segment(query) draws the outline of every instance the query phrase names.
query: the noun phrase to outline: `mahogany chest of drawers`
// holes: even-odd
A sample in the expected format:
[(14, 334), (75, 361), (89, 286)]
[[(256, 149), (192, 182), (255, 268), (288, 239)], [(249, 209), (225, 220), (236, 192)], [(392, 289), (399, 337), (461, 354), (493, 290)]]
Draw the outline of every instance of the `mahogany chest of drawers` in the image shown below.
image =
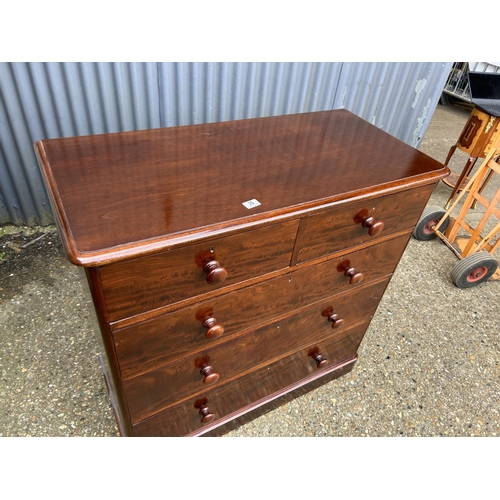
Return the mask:
[(84, 268), (97, 316), (103, 348), (102, 363), (121, 435), (147, 436), (217, 435), (272, 407), (348, 372), (356, 361), (360, 343), (414, 227), (437, 182), (448, 175), (448, 168), (343, 109), (218, 123), (38, 141), (35, 147), (68, 260)]

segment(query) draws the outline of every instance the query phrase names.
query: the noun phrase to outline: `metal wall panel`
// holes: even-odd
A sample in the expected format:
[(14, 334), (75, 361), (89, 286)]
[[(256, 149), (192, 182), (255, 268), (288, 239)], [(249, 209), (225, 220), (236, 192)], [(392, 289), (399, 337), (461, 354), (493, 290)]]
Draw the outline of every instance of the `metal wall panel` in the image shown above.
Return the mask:
[(340, 108), (346, 108), (409, 144), (416, 146), (420, 143), (442, 91), (451, 63), (206, 63), (0, 63), (0, 224), (9, 223), (33, 225), (51, 223), (53, 219), (34, 153), (33, 143), (40, 139), (202, 123)]
[(46, 225), (54, 221), (33, 148), (33, 143), (39, 139), (103, 133), (160, 126), (158, 102), (157, 64), (151, 63), (0, 63), (0, 223), (9, 223), (33, 225)]
[(215, 122), (246, 118), (250, 118), (331, 109), (339, 77), (342, 67), (342, 63), (166, 63), (159, 67), (160, 106), (162, 117), (162, 126), (168, 126)]
[(346, 108), (408, 144), (418, 147), (423, 137), (441, 94), (452, 63), (345, 63), (343, 69), (334, 103), (332, 108)]

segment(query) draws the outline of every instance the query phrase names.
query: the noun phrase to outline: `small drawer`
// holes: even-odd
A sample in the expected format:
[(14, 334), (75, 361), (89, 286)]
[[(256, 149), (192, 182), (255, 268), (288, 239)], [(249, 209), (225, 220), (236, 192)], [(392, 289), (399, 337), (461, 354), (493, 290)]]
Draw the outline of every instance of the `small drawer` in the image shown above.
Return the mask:
[(107, 265), (99, 269), (103, 292), (110, 321), (115, 321), (209, 292), (215, 289), (256, 277), (289, 266), (299, 221), (294, 220), (284, 223), (266, 227), (165, 252), (147, 257)]
[(180, 404), (138, 423), (132, 427), (135, 436), (182, 436), (200, 431), (209, 424), (250, 406), (258, 406), (262, 400), (270, 400), (278, 396), (295, 384), (309, 380), (346, 360), (354, 358), (368, 324), (363, 323), (318, 342), (312, 342), (290, 355), (252, 372), (246, 374), (230, 383), (210, 389)]
[(304, 262), (370, 241), (376, 242), (379, 235), (386, 235), (413, 228), (418, 220), (435, 185), (433, 185), (369, 200), (340, 206), (306, 217), (301, 221), (296, 247), (297, 263)]
[(353, 325), (369, 320), (374, 313), (387, 285), (386, 280), (357, 289), (347, 294), (342, 294), (316, 303), (291, 316), (267, 325), (252, 332), (178, 362), (169, 364), (153, 371), (123, 382), (127, 397), (132, 421), (136, 422), (166, 408), (191, 395), (203, 392), (208, 385), (222, 384), (249, 371), (253, 371), (260, 365), (282, 357), (295, 350), (316, 340), (330, 336), (341, 335)]

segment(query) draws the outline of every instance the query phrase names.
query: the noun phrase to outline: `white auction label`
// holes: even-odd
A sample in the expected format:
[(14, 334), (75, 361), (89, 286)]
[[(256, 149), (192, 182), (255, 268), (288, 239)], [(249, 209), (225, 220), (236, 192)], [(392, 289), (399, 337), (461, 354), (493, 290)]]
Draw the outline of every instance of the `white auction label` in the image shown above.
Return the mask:
[(241, 203), (248, 209), (250, 209), (261, 205), (261, 204), (258, 200), (254, 199)]

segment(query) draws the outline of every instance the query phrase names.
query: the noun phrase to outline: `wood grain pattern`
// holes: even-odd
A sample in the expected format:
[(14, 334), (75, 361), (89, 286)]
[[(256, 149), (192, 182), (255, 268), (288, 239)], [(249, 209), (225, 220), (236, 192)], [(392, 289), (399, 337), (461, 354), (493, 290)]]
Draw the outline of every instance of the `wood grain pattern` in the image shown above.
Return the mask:
[[(104, 301), (97, 273), (94, 268), (84, 268), (83, 272), (86, 278), (88, 285), (87, 293), (92, 297), (95, 311), (95, 316), (101, 335), (96, 331), (97, 343), (101, 350), (100, 357), (100, 361), (105, 381), (112, 403), (113, 409), (121, 435), (129, 436), (132, 432), (131, 427), (130, 417), (126, 403), (120, 375), (119, 363), (114, 346), (113, 339), (110, 333), (110, 327), (106, 312)], [(90, 311), (91, 322), (94, 311)]]
[[(69, 260), (79, 265), (98, 265), (204, 237), (223, 228), (244, 226), (252, 222), (287, 215), (300, 205), (305, 209), (383, 190), (398, 190), (402, 182), (415, 185), (433, 183), (448, 174), (448, 168), (344, 109), (198, 125), (38, 141), (35, 148)], [(248, 211), (241, 203), (255, 198), (262, 204)]]
[[(288, 398), (349, 372), (357, 358), (357, 349), (419, 217), (436, 183), (449, 174), (448, 168), (343, 109), (219, 123), (38, 141), (35, 149), (68, 260), (85, 267), (103, 341), (103, 358), (113, 407), (122, 433), (143, 436), (215, 435)], [(243, 204), (255, 198), (259, 203)]]
[[(345, 294), (316, 303), (297, 313), (265, 326), (247, 334), (177, 362), (169, 364), (155, 370), (123, 382), (132, 419), (135, 423), (190, 396), (204, 391), (204, 373), (200, 375), (200, 367), (209, 365), (218, 375), (218, 385), (223, 384), (249, 371), (254, 371), (260, 365), (285, 356), (303, 346), (329, 336), (344, 337), (349, 327), (371, 318), (380, 300), (387, 285), (387, 280), (358, 290), (356, 294)], [(332, 307), (345, 321), (345, 327), (333, 331), (325, 312)], [(327, 359), (330, 364), (341, 360), (335, 352), (333, 359)], [(320, 354), (325, 358), (325, 352)]]
[(473, 158), (484, 158), (489, 152), (492, 145), (496, 143), (500, 135), (500, 118), (492, 116), (474, 106), (469, 117), (455, 146)]
[[(302, 262), (333, 253), (342, 249), (369, 241), (376, 242), (379, 237), (395, 233), (401, 230), (412, 228), (422, 212), (433, 189), (433, 186), (425, 186), (409, 191), (405, 191), (392, 195), (369, 200), (365, 200), (323, 211), (302, 219), (296, 246), (296, 262)], [(363, 227), (362, 221), (371, 216), (384, 223), (384, 227), (382, 231), (370, 237), (368, 228)]]
[(329, 367), (335, 369), (335, 365), (354, 357), (367, 325), (363, 324), (350, 329), (348, 334), (332, 336), (319, 342), (310, 344), (290, 355), (258, 370), (247, 374), (230, 384), (217, 387), (157, 415), (134, 425), (134, 436), (182, 436), (198, 430), (203, 430), (204, 425), (195, 404), (200, 398), (206, 398), (211, 412), (216, 415), (216, 422), (233, 412), (257, 404), (263, 399), (270, 398), (273, 394), (302, 380), (307, 377), (314, 377), (322, 374), (309, 354), (310, 349), (318, 348), (331, 362)]
[(334, 366), (330, 366), (325, 369), (312, 374), (292, 384), (281, 389), (258, 401), (258, 404), (250, 404), (235, 411), (223, 418), (218, 420), (212, 425), (204, 425), (186, 436), (219, 437), (269, 412), (278, 408), (284, 404), (304, 395), (330, 382), (351, 372), (358, 359), (357, 355), (341, 362)]
[[(253, 230), (199, 244), (186, 247), (135, 260), (115, 263), (99, 268), (102, 286), (110, 321), (114, 321), (211, 291), (218, 287), (223, 287), (289, 266), (296, 236), (298, 221), (284, 223)], [(217, 260), (227, 270), (227, 277), (222, 283), (208, 284), (203, 268), (207, 261), (212, 259)]]
[[(352, 288), (347, 277), (337, 269), (340, 264), (350, 262), (365, 271), (364, 283), (369, 283), (383, 278), (393, 272), (409, 239), (408, 234), (403, 236), (357, 252), (347, 253), (339, 257), (312, 267), (305, 267), (277, 278), (219, 297), (198, 303), (175, 312), (113, 332), (117, 355), (119, 359), (123, 378), (129, 378), (194, 352), (198, 352), (223, 342), (241, 331), (246, 331), (275, 317), (297, 310), (321, 299), (344, 292)], [(206, 339), (205, 330), (202, 324), (208, 314), (213, 317), (224, 327), (224, 336), (214, 340)]]

